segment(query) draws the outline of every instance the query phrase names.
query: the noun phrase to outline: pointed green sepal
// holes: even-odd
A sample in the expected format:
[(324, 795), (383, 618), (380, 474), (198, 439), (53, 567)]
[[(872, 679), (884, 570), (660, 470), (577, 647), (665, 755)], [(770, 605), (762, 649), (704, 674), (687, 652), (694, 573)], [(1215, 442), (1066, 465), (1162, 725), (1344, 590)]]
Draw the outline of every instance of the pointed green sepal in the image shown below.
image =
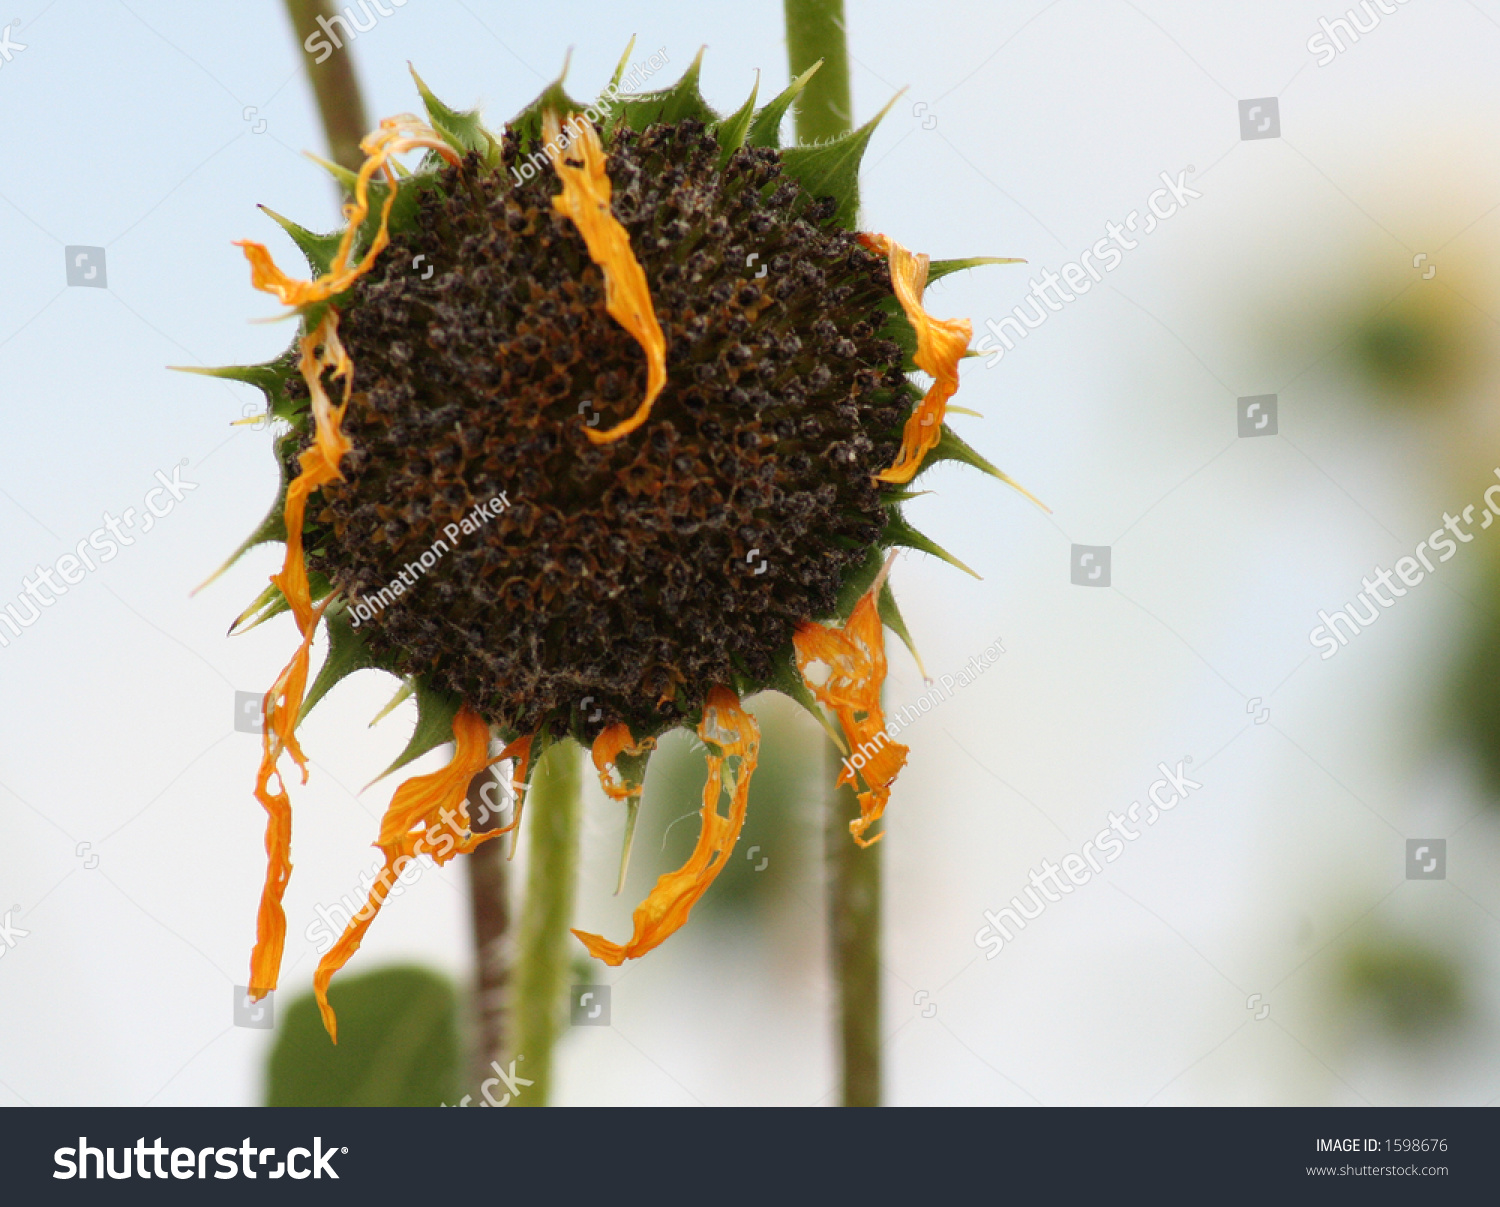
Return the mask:
[[(280, 588), (272, 582), (233, 622), (229, 631), (230, 636), (240, 635), (279, 615), (291, 611), (290, 606)], [(311, 572), (308, 579), (310, 596), (314, 603), (327, 596), (332, 591), (332, 585), (321, 573)]]
[(1052, 510), (1013, 479), (984, 458), (944, 424), (939, 442), (927, 455), (916, 477), (941, 461), (958, 461), (978, 469), (1010, 486), (1049, 514)]
[(308, 410), (310, 403), (306, 397), (294, 400), (287, 396), (285, 388), (287, 380), (296, 372), (295, 358), (289, 354), (277, 360), (256, 365), (211, 367), (195, 366), (169, 366), (172, 370), (249, 384), (260, 390), (266, 398), (270, 416), (295, 423), (300, 415)]
[(715, 133), (720, 149), (719, 168), (722, 172), (735, 152), (744, 145), (755, 113), (754, 106), (758, 94), (759, 74), (758, 70), (751, 94), (743, 106), (720, 123)]
[(775, 670), (768, 684), (769, 689), (779, 692), (795, 702), (816, 719), (834, 745), (845, 755), (849, 755), (849, 748), (840, 730), (819, 704), (797, 670), (794, 657), (789, 651), (785, 659), (777, 657)]
[(864, 152), (875, 129), (899, 97), (899, 92), (875, 117), (855, 131), (821, 144), (789, 148), (781, 154), (784, 174), (798, 181), (804, 190), (815, 198), (832, 196), (838, 205), (833, 220), (846, 229), (854, 229), (857, 215), (858, 171)]
[(598, 99), (607, 100), (617, 92), (637, 39), (636, 35), (632, 35), (616, 66), (609, 83)]
[(298, 717), (298, 725), (304, 720), (316, 704), (339, 682), (357, 670), (382, 667), (381, 662), (368, 648), (362, 635), (351, 625), (347, 609), (342, 603), (334, 603), (323, 615), (329, 642), (329, 650), (320, 671), (307, 692)]
[(464, 151), (478, 153), (488, 167), (494, 167), (500, 160), (500, 148), (498, 142), (481, 123), (478, 110), (458, 111), (446, 105), (433, 94), (413, 66), (409, 63), (409, 70), (420, 94), (431, 125), (451, 145)]
[[(877, 547), (869, 550), (865, 558), (841, 583), (836, 600), (834, 614), (840, 622), (846, 622), (858, 602), (869, 590), (883, 566), (885, 551)], [(892, 509), (889, 514), (894, 517), (897, 513)]]
[(257, 207), (279, 225), (295, 242), (307, 260), (315, 277), (326, 275), (329, 271), (335, 254), (342, 238), (342, 231), (321, 235), (310, 231), (264, 205)]
[[(296, 442), (301, 438), (292, 431), (276, 442), (277, 460), (280, 477), (277, 494), (270, 508), (257, 526), (218, 568), (192, 591), (193, 596), (215, 581), (229, 569), (249, 550), (262, 544), (273, 542), (285, 542), (286, 536), (284, 513), (287, 491), (290, 480), (290, 468), (282, 446), (288, 441)], [(284, 598), (279, 607), (242, 628), (242, 624), (267, 602), (269, 597), (264, 592), (231, 626), (231, 634), (253, 627), (286, 608)], [(276, 595), (280, 597), (280, 591), (273, 587)]]
[(699, 86), (704, 47), (702, 48), (677, 83), (667, 89), (617, 98), (616, 120), (637, 133), (656, 123), (674, 123), (689, 119), (695, 119), (709, 126), (717, 125), (719, 117), (702, 96)]
[(549, 110), (564, 116), (571, 113), (583, 111), (588, 107), (569, 96), (563, 84), (571, 58), (570, 49), (559, 76), (543, 90), (541, 94), (512, 119), (509, 126), (518, 136), (521, 159), (543, 151), (542, 115)]
[(365, 788), (377, 782), (441, 745), (454, 740), (453, 723), (462, 703), (459, 697), (447, 694), (429, 686), (423, 678), (417, 677), (414, 687), (418, 710), (417, 721), (410, 739), (401, 754)]
[(396, 709), (402, 703), (413, 695), (415, 690), (415, 683), (413, 678), (409, 677), (403, 680), (401, 687), (392, 698), (372, 719), (368, 726), (372, 728)]
[(897, 512), (891, 511), (882, 540), (886, 544), (911, 548), (935, 556), (978, 579), (982, 579), (976, 572), (910, 525)]
[(304, 151), (303, 154), (330, 174), (346, 194), (353, 196), (357, 183), (357, 173), (345, 167), (312, 152)]
[(981, 257), (959, 259), (935, 260), (930, 262), (927, 280), (928, 285), (948, 275), (981, 266), (1026, 263), (1025, 259), (1015, 258)]
[(614, 766), (623, 781), (632, 790), (625, 800), (626, 819), (615, 895), (619, 895), (624, 889), (642, 797), (647, 766), (651, 751), (648, 749), (637, 755), (621, 754), (616, 758)]
[(877, 601), (877, 608), (882, 624), (896, 633), (916, 662), (919, 672), (925, 680), (929, 678), (913, 639), (896, 602), (888, 579), (882, 586)]
[[(280, 588), (273, 583), (259, 594), (241, 613), (231, 624), (228, 635), (233, 636), (246, 632), (277, 615), (290, 610), (290, 606), (287, 602)], [(214, 577), (223, 572), (222, 568)]]
[(781, 148), (780, 129), (784, 115), (811, 78), (823, 64), (821, 58), (790, 83), (787, 88), (756, 113), (750, 125), (746, 140), (747, 145), (754, 147)]

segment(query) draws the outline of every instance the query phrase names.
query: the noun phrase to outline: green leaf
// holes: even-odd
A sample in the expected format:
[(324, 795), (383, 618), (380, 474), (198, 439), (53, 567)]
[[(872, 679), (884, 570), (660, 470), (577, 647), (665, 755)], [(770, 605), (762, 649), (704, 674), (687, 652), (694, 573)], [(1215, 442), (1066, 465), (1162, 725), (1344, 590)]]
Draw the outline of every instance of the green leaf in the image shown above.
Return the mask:
[(957, 272), (988, 265), (995, 265), (1027, 263), (1023, 258), (973, 257), (962, 259), (934, 260), (930, 262), (927, 280), (929, 284)]
[(939, 462), (953, 460), (972, 466), (1010, 486), (1049, 514), (1052, 510), (1014, 480), (979, 454), (944, 424), (941, 433), (939, 442), (926, 456), (916, 478)]
[(263, 205), (257, 207), (279, 225), (293, 240), (304, 254), (315, 277), (322, 276), (329, 272), (333, 259), (342, 238), (342, 231), (322, 235), (316, 234)]
[(439, 974), (414, 966), (396, 966), (334, 980), (328, 999), (338, 1015), (340, 1042), (334, 1047), (325, 1032), (312, 994), (301, 995), (282, 1008), (267, 1068), (267, 1106), (383, 1106), (434, 1107), (459, 1096), (461, 1059), (458, 995), (451, 983)]
[(453, 741), (453, 723), (462, 703), (459, 697), (440, 692), (429, 685), (423, 677), (415, 679), (414, 693), (417, 699), (418, 717), (412, 734), (405, 748), (392, 764), (372, 780), (372, 784), (386, 777), (442, 744)]
[(780, 129), (783, 117), (798, 95), (824, 62), (820, 59), (790, 83), (786, 89), (754, 115), (745, 143), (753, 147), (781, 148)]
[(329, 651), (317, 676), (308, 690), (298, 716), (298, 725), (304, 720), (316, 704), (340, 681), (357, 670), (372, 668), (385, 669), (380, 659), (370, 652), (362, 636), (350, 623), (347, 607), (341, 603), (332, 604), (323, 616), (329, 639)]
[(478, 110), (458, 111), (446, 105), (433, 94), (409, 62), (408, 67), (420, 94), (431, 125), (453, 146), (479, 154), (487, 166), (493, 167), (499, 162), (500, 154), (499, 144), (480, 121)]
[(751, 94), (743, 106), (733, 114), (725, 118), (719, 125), (715, 133), (720, 149), (719, 168), (722, 173), (733, 154), (744, 145), (754, 114), (754, 104), (758, 94), (759, 72), (757, 71)]
[(894, 545), (915, 549), (937, 557), (978, 579), (979, 575), (965, 564), (907, 523), (899, 514), (892, 510), (882, 539), (885, 544)]
[(806, 192), (817, 198), (832, 196), (839, 205), (833, 220), (845, 229), (854, 229), (857, 215), (858, 173), (863, 155), (874, 130), (899, 97), (899, 92), (875, 117), (855, 131), (827, 142), (810, 146), (789, 148), (782, 153), (783, 172), (798, 181)]

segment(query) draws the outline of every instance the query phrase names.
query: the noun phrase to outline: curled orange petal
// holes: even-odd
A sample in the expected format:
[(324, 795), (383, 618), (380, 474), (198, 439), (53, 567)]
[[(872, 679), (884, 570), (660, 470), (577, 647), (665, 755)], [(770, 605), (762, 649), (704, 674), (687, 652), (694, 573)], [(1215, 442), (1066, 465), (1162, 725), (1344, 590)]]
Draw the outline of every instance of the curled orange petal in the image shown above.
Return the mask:
[[(693, 853), (680, 869), (660, 876), (649, 896), (633, 911), (633, 937), (625, 944), (615, 944), (596, 934), (573, 930), (590, 954), (613, 967), (652, 950), (686, 923), (691, 910), (724, 867), (743, 826), (750, 780), (758, 759), (759, 729), (753, 717), (744, 711), (736, 694), (727, 688), (711, 688), (697, 734), (708, 747), (708, 775), (701, 813), (702, 829)], [(726, 792), (730, 798), (728, 816), (719, 813), (720, 796)]]
[[(855, 786), (861, 815), (849, 823), (852, 836), (861, 847), (870, 846), (884, 834), (866, 840), (864, 833), (884, 813), (892, 783), (907, 760), (908, 748), (890, 739), (880, 703), (880, 692), (887, 672), (883, 629), (878, 610), (878, 598), (895, 555), (894, 550), (869, 590), (859, 599), (844, 625), (836, 629), (807, 621), (798, 627), (792, 640), (798, 669), (813, 695), (836, 714), (851, 751), (836, 784)], [(814, 664), (821, 664), (829, 670), (826, 679), (816, 683), (807, 673)], [(861, 779), (866, 787), (862, 793), (857, 790)]]
[(612, 186), (605, 169), (605, 156), (594, 128), (583, 115), (573, 115), (568, 122), (566, 139), (557, 113), (549, 111), (543, 115), (543, 137), (547, 154), (559, 176), (563, 191), (552, 199), (555, 211), (572, 220), (583, 239), (591, 258), (604, 274), (606, 311), (640, 344), (647, 358), (648, 379), (645, 397), (632, 417), (602, 432), (584, 428), (586, 436), (597, 445), (618, 440), (644, 423), (666, 382), (665, 339), (656, 315), (645, 275), (630, 246), (628, 234), (610, 210)]
[(876, 476), (876, 480), (899, 484), (911, 481), (927, 454), (939, 443), (948, 400), (959, 390), (958, 363), (966, 351), (973, 333), (969, 319), (936, 319), (925, 310), (921, 302), (929, 269), (929, 256), (913, 253), (887, 236), (863, 234), (858, 237), (865, 247), (888, 258), (893, 290), (916, 335), (917, 347), (914, 357), (915, 365), (935, 379), (922, 400), (907, 421), (896, 461), (891, 467)]
[(262, 756), (254, 793), (268, 814), (266, 845), (268, 867), (257, 915), (257, 938), (252, 950), (249, 992), (256, 1000), (277, 986), (287, 927), (282, 901), (291, 870), (290, 854), (291, 824), (290, 799), (277, 766), (282, 752), (289, 752), (307, 782), (306, 759), (294, 732), (307, 685), (311, 645), (317, 625), (332, 596), (316, 608), (312, 604), (302, 546), (302, 527), (308, 495), (325, 483), (340, 476), (339, 463), (351, 444), (340, 428), (345, 404), (334, 408), (322, 384), (322, 372), (329, 367), (349, 385), (353, 368), (337, 336), (337, 313), (330, 307), (316, 328), (302, 337), (300, 371), (310, 391), (315, 428), (314, 443), (299, 456), (300, 473), (288, 486), (284, 515), (287, 538), (283, 570), (272, 578), (288, 602), (302, 637), (298, 648), (263, 700)]
[(647, 738), (638, 744), (634, 742), (628, 726), (621, 722), (605, 727), (594, 743), (590, 753), (604, 791), (612, 800), (623, 801), (641, 794), (643, 783), (631, 780), (616, 766), (620, 755), (638, 756), (655, 748), (655, 739)]
[[(314, 280), (291, 279), (277, 267), (265, 245), (249, 240), (237, 241), (251, 264), (251, 281), (253, 288), (275, 294), (284, 304), (299, 309), (331, 298), (347, 289), (359, 277), (368, 271), (389, 242), (388, 222), (396, 194), (396, 176), (389, 163), (390, 157), (418, 147), (434, 150), (452, 164), (460, 162), (457, 152), (430, 127), (413, 115), (405, 114), (382, 120), (378, 129), (365, 137), (360, 145), (367, 157), (356, 178), (353, 201), (345, 205), (346, 227), (327, 273)], [(364, 256), (352, 266), (348, 263), (359, 228), (369, 214), (368, 186), (377, 171), (383, 173), (388, 187), (378, 230)]]
[(364, 936), (388, 896), (394, 879), (406, 871), (406, 863), (425, 853), (439, 866), (458, 854), (465, 854), (504, 831), (498, 830), (477, 834), (471, 832), (466, 803), (467, 790), (474, 776), (495, 760), (489, 756), (490, 727), (465, 704), (453, 721), (455, 748), (450, 764), (435, 772), (410, 778), (397, 788), (381, 824), (377, 845), (385, 856), (385, 867), (370, 890), (366, 904), (319, 963), (314, 980), (315, 995), (325, 1028), (336, 1044), (337, 1022), (326, 993), (333, 977), (358, 950)]

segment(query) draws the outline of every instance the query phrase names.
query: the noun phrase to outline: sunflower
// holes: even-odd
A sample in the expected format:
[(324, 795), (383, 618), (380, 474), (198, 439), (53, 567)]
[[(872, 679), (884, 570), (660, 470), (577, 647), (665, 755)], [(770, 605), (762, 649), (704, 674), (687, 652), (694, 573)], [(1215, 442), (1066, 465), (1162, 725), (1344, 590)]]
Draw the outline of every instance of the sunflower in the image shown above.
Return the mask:
[[(261, 387), (282, 430), (275, 443), (282, 490), (264, 521), (232, 558), (265, 541), (285, 542), (284, 567), (236, 622), (237, 631), (290, 611), (301, 641), (265, 698), (262, 757), (254, 793), (267, 812), (267, 870), (251, 961), (252, 997), (276, 987), (286, 930), (282, 899), (290, 871), (291, 807), (281, 769), (286, 755), (308, 777), (296, 726), (333, 685), (354, 670), (376, 666), (398, 676), (419, 710), (414, 735), (386, 775), (451, 740), (448, 766), (398, 786), (376, 839), (386, 864), (363, 909), (320, 963), (313, 983), (327, 1030), (337, 1038), (327, 985), (356, 950), (399, 874), (423, 853), (439, 864), (519, 826), (526, 774), (549, 744), (570, 738), (588, 747), (605, 793), (627, 810), (621, 884), (650, 751), (666, 729), (693, 726), (708, 755), (699, 840), (687, 863), (656, 882), (624, 943), (574, 930), (592, 955), (612, 965), (647, 953), (677, 930), (724, 866), (741, 830), (760, 735), (741, 698), (779, 690), (809, 709), (848, 758), (839, 779), (859, 796), (851, 840), (869, 846), (908, 748), (888, 739), (880, 703), (886, 626), (911, 645), (887, 577), (899, 546), (958, 562), (902, 519), (912, 480), (939, 461), (958, 460), (1012, 483), (944, 424), (972, 327), (928, 314), (921, 299), (929, 281), (994, 258), (931, 262), (888, 237), (853, 230), (857, 165), (878, 120), (827, 144), (781, 148), (780, 121), (812, 70), (767, 104), (720, 117), (699, 94), (699, 57), (673, 88), (629, 96), (618, 89), (629, 48), (609, 87), (591, 106), (571, 100), (559, 79), (497, 135), (438, 100), (412, 72), (427, 115), (390, 118), (364, 140), (358, 174), (328, 165), (350, 194), (342, 231), (320, 236), (271, 213), (308, 258), (310, 279), (287, 276), (260, 243), (242, 242), (256, 288), (274, 294), (300, 323), (294, 348), (270, 364), (208, 371)], [(466, 810), (466, 792), (476, 774), (505, 757), (517, 760), (518, 808), (510, 826), (486, 829)], [(312, 642), (321, 627), (328, 637), (327, 661), (309, 684)], [(932, 378), (925, 392), (906, 376), (915, 368)], [(396, 157), (424, 152), (412, 170)]]

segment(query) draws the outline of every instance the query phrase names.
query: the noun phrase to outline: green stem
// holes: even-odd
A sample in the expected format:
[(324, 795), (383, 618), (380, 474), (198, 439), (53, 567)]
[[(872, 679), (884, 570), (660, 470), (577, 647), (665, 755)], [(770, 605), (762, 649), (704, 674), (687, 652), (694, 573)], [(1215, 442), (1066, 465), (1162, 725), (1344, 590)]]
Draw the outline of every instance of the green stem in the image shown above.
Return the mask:
[[(508, 838), (501, 837), (482, 844), (464, 860), (468, 874), (471, 916), (475, 947), (475, 985), (473, 999), (475, 1085), (490, 1075), (490, 1061), (503, 1063), (507, 1057), (511, 950), (509, 890)], [(491, 807), (497, 800), (493, 786), (499, 786), (491, 768), (476, 777), (469, 789), (468, 810), (477, 830), (498, 829), (501, 820)]]
[(551, 1088), (552, 1052), (565, 1012), (569, 970), (569, 927), (573, 914), (581, 823), (582, 751), (569, 739), (550, 747), (534, 771), (525, 804), (528, 871), (514, 979), (515, 1056), (518, 1075), (534, 1081), (513, 1102), (520, 1106), (546, 1106)]
[(854, 129), (845, 25), (842, 0), (784, 0), (790, 72), (795, 79), (821, 58), (823, 64), (796, 100), (794, 107), (797, 137), (801, 144), (837, 137)]
[[(859, 813), (853, 789), (833, 787), (825, 805), (825, 848), (828, 876), (828, 908), (837, 1009), (842, 1103), (846, 1106), (879, 1106), (881, 1095), (880, 994), (881, 846), (860, 849), (851, 837), (847, 823)], [(822, 65), (798, 98), (795, 109), (796, 131), (800, 144), (836, 137), (854, 129), (846, 35), (842, 0), (784, 0), (790, 69), (793, 79), (821, 59)], [(826, 743), (827, 781), (832, 785), (839, 775), (842, 753)]]
[(348, 45), (336, 49), (331, 42), (327, 42), (332, 51), (320, 64), (303, 46), (310, 35), (323, 33), (317, 18), (331, 19), (337, 13), (333, 0), (285, 0), (286, 9), (293, 25), (297, 42), (297, 53), (303, 58), (320, 112), (331, 160), (352, 171), (358, 171), (366, 158), (359, 147), (360, 141), (370, 129)]
[[(851, 836), (848, 823), (859, 814), (858, 802), (851, 787), (831, 787), (826, 802), (826, 850), (830, 943), (836, 992), (842, 1106), (879, 1106), (881, 1101), (880, 978), (881, 888), (882, 844), (860, 849)], [(842, 752), (826, 742), (827, 783), (834, 784), (841, 769)]]

